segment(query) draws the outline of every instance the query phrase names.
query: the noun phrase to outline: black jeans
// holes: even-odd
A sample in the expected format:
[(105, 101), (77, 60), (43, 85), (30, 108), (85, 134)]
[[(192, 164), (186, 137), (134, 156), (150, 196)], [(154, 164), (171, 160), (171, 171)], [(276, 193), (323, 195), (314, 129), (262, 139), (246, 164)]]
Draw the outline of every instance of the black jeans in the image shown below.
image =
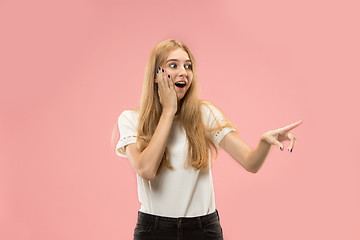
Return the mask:
[(223, 240), (223, 235), (219, 215), (217, 209), (213, 213), (206, 215), (195, 217), (185, 217), (175, 218), (158, 216), (145, 213), (138, 211), (138, 220), (134, 232), (134, 240)]

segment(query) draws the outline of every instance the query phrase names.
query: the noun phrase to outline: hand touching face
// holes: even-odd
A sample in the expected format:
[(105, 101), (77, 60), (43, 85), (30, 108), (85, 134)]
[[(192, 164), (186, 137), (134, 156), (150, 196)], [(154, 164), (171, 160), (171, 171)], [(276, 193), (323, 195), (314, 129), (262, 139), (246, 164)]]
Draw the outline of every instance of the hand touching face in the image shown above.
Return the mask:
[(174, 88), (174, 84), (170, 76), (165, 70), (165, 69), (164, 69), (160, 67), (156, 70), (156, 74), (155, 83), (157, 84), (158, 88), (158, 93), (163, 110), (163, 112), (167, 112), (173, 114), (177, 113), (177, 98), (176, 93)]

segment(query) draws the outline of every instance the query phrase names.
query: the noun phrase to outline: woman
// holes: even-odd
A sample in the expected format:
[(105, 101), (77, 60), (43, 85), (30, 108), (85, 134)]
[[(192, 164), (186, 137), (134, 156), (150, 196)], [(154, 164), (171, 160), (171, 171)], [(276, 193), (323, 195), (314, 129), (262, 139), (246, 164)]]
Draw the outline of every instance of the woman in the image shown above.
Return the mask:
[(263, 163), (272, 144), (284, 149), (280, 141), (291, 140), (290, 153), (294, 147), (295, 138), (289, 131), (302, 123), (301, 121), (280, 129), (268, 131), (262, 135), (258, 146), (253, 150), (240, 139), (234, 126), (213, 104), (198, 99), (198, 83), (195, 60), (192, 53), (183, 43), (173, 40), (167, 40), (159, 43), (152, 51), (147, 63), (143, 85), (143, 89), (140, 109), (122, 112), (118, 120), (120, 136), (116, 149), (118, 155), (128, 158), (137, 175), (138, 194), (141, 205), (138, 215), (138, 221), (134, 231), (134, 239), (223, 239), (222, 229), (218, 212), (215, 207), (215, 202), (211, 168), (213, 162), (217, 154), (217, 148), (221, 147), (249, 172), (256, 173)]

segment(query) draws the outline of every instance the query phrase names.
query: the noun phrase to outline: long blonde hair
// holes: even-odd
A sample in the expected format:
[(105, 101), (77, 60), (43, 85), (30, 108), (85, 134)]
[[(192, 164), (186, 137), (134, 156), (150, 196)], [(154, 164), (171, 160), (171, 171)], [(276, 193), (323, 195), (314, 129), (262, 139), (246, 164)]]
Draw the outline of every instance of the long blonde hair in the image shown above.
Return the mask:
[[(226, 124), (219, 124), (213, 128), (209, 129), (204, 125), (200, 108), (202, 104), (209, 104), (198, 99), (198, 81), (196, 65), (194, 57), (189, 48), (179, 41), (170, 39), (161, 42), (155, 46), (151, 52), (146, 65), (141, 99), (137, 141), (140, 152), (147, 147), (154, 133), (161, 116), (162, 108), (158, 93), (158, 88), (154, 81), (156, 74), (156, 69), (164, 64), (170, 52), (178, 48), (180, 48), (186, 51), (192, 63), (193, 80), (185, 95), (180, 102), (180, 111), (178, 112), (180, 123), (185, 129), (188, 142), (188, 166), (192, 166), (197, 170), (208, 167), (209, 161), (209, 151), (213, 157), (213, 149), (216, 153), (215, 159), (218, 153), (215, 145), (209, 133), (224, 127), (232, 127), (236, 129), (231, 122), (226, 119)], [(166, 148), (156, 175), (158, 175), (164, 166), (173, 170), (173, 168), (169, 161), (169, 154)]]

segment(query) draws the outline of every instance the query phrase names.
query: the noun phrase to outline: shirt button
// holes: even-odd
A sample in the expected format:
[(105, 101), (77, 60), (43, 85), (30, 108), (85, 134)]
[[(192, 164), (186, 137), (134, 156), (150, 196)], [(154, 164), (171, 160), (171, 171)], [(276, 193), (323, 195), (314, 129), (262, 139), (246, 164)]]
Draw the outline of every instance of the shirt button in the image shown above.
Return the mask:
[(181, 227), (182, 227), (182, 219), (180, 219), (178, 223), (178, 226)]

